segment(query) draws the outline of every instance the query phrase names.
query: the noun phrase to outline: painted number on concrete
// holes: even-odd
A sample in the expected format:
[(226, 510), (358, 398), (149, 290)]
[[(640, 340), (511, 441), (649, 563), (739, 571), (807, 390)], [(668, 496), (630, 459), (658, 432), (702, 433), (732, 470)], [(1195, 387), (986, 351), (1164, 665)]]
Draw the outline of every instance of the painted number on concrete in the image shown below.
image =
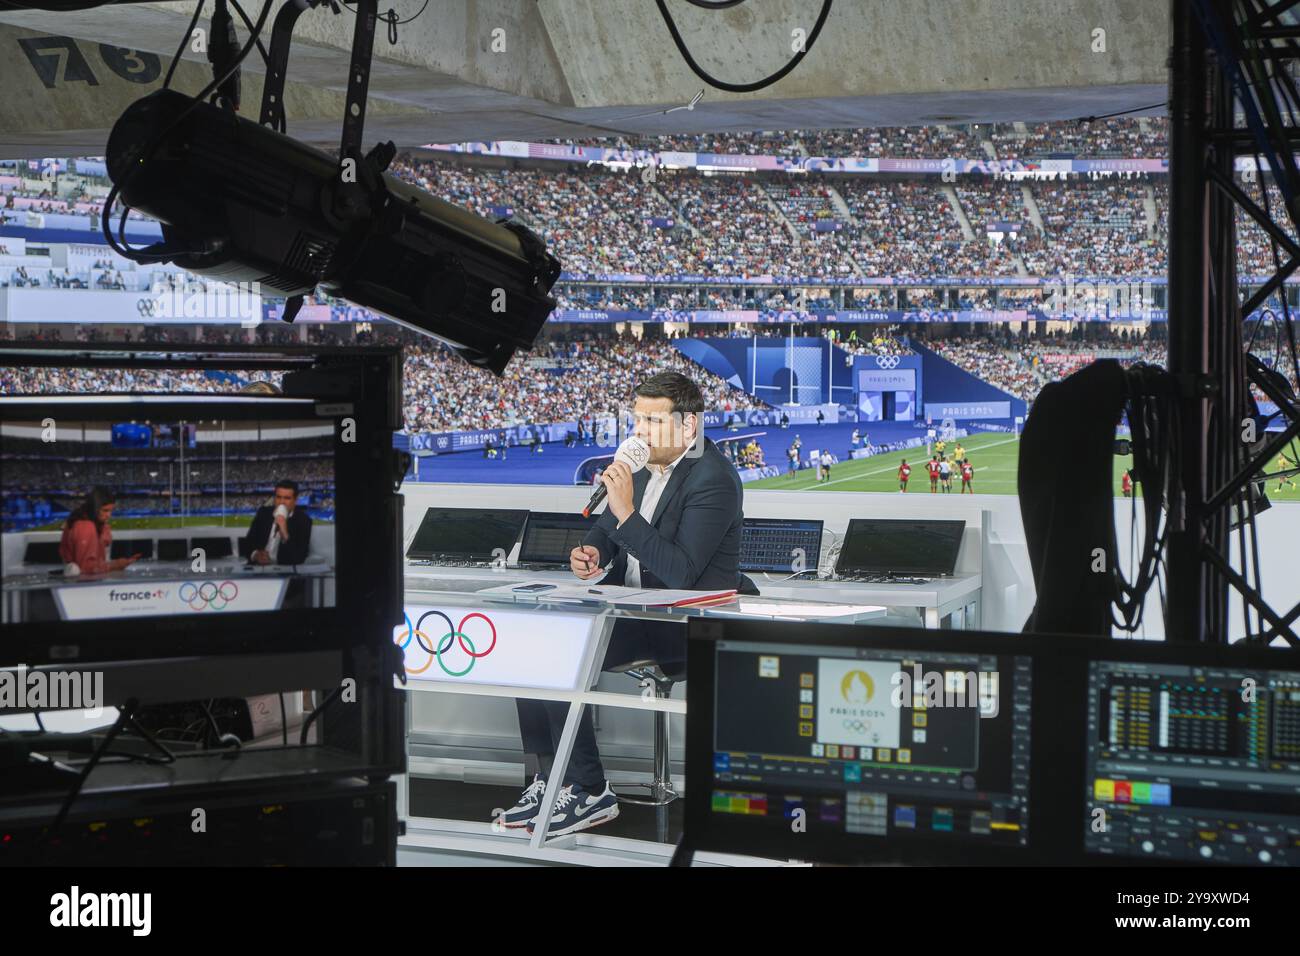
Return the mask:
[[(99, 81), (85, 55), (74, 38), (61, 36), (22, 38), (16, 40), (46, 89), (53, 89), (60, 84), (83, 82), (93, 86), (99, 85)], [(146, 84), (156, 81), (162, 73), (160, 57), (154, 53), (98, 44), (98, 52), (105, 66), (118, 77), (131, 83)]]

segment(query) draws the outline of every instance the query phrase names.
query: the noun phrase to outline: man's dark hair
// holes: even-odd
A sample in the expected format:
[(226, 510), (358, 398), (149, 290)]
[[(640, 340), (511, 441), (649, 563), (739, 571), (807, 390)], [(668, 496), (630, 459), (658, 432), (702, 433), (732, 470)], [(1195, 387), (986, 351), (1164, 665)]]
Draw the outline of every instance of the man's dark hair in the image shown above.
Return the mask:
[(290, 490), (296, 497), (298, 493), (298, 485), (295, 481), (289, 480), (280, 480), (274, 485), (275, 489), (286, 488)]
[(691, 379), (679, 373), (670, 371), (658, 373), (646, 379), (638, 385), (634, 391), (635, 396), (649, 398), (669, 398), (672, 403), (672, 411), (683, 415), (690, 414), (700, 415), (704, 410), (704, 401), (701, 391)]

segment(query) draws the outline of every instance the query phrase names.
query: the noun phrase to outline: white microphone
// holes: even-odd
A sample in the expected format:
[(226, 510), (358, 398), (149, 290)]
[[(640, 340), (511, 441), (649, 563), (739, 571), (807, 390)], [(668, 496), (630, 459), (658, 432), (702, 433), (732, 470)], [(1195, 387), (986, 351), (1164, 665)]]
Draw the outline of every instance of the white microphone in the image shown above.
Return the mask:
[[(633, 474), (643, 469), (648, 462), (650, 455), (650, 447), (641, 439), (634, 435), (628, 437), (621, 443), (614, 456), (614, 462), (622, 462), (630, 468)], [(583, 510), (582, 515), (587, 518), (595, 508), (603, 501), (607, 494), (607, 488), (602, 481), (593, 494), (588, 504)]]

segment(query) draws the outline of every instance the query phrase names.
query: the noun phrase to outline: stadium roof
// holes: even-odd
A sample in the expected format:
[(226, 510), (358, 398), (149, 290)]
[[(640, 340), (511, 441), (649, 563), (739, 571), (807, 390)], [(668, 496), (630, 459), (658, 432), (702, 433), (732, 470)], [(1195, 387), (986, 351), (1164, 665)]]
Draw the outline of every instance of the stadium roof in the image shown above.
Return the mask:
[[(400, 146), (488, 139), (537, 140), (541, 138), (1062, 119), (1154, 106), (1148, 114), (1164, 113), (1169, 4), (1126, 0), (995, 0), (900, 3), (895, 0), (839, 0), (812, 52), (789, 76), (762, 92), (734, 95), (708, 88), (695, 109), (664, 110), (687, 103), (704, 86), (675, 50), (653, 0), (431, 0), (423, 14), (398, 28), (397, 44), (390, 45), (382, 22), (377, 31), (365, 140), (394, 139)], [(126, 105), (159, 83), (137, 81), (168, 64), (195, 6), (192, 2), (117, 4), (67, 13), (0, 11), (0, 42), (14, 53), (5, 66), (5, 96), (0, 99), (0, 157), (101, 154), (109, 126)], [(812, 31), (820, 0), (754, 0), (724, 11), (706, 11), (679, 0), (667, 3), (698, 63), (722, 79), (746, 83), (773, 72), (789, 59), (795, 28)], [(322, 7), (300, 18), (290, 62), (286, 100), (292, 136), (326, 145), (337, 144), (354, 14)], [(195, 92), (211, 76), (203, 54), (189, 51), (174, 85)], [(254, 53), (245, 70), (243, 113), (257, 116), (263, 63)], [(421, 0), (381, 0), (381, 13), (392, 7), (405, 19), (419, 11)], [(114, 46), (158, 54), (153, 68), (115, 50)], [(262, 8), (259, 0), (246, 0), (244, 7), (254, 19)]]

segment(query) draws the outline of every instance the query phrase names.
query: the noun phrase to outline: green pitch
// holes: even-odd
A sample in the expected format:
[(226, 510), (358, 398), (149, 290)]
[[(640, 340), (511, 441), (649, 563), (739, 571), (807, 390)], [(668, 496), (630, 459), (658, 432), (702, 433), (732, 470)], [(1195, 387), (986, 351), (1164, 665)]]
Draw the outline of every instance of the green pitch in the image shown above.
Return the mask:
[[(906, 494), (930, 494), (928, 474), (925, 464), (929, 457), (923, 447), (841, 462), (832, 467), (830, 481), (818, 483), (816, 468), (799, 470), (793, 477), (785, 471), (779, 476), (745, 484), (746, 489), (783, 490), (812, 490), (898, 493), (897, 471), (904, 457), (912, 467)], [(974, 468), (974, 494), (1017, 495), (1017, 478), (1019, 437), (1004, 433), (983, 433), (961, 440), (967, 456)], [(1269, 479), (1267, 491), (1270, 500), (1300, 500), (1300, 490), (1284, 484), (1282, 492), (1277, 492), (1277, 479)], [(1113, 489), (1117, 497), (1121, 495), (1121, 474), (1132, 465), (1132, 457), (1115, 457)], [(961, 489), (960, 475), (953, 478), (951, 495), (959, 494)], [(954, 442), (944, 452), (951, 455)], [(1296, 485), (1300, 487), (1300, 476), (1295, 476)]]
[[(192, 516), (185, 518), (179, 516), (135, 517), (113, 518), (109, 525), (115, 530), (165, 529), (188, 527), (209, 527), (214, 526), (236, 528), (247, 530), (253, 518), (252, 512), (246, 515), (206, 516)], [(62, 529), (62, 521), (60, 520), (31, 530), (46, 531)], [(322, 523), (322, 519), (313, 515), (313, 523)]]

